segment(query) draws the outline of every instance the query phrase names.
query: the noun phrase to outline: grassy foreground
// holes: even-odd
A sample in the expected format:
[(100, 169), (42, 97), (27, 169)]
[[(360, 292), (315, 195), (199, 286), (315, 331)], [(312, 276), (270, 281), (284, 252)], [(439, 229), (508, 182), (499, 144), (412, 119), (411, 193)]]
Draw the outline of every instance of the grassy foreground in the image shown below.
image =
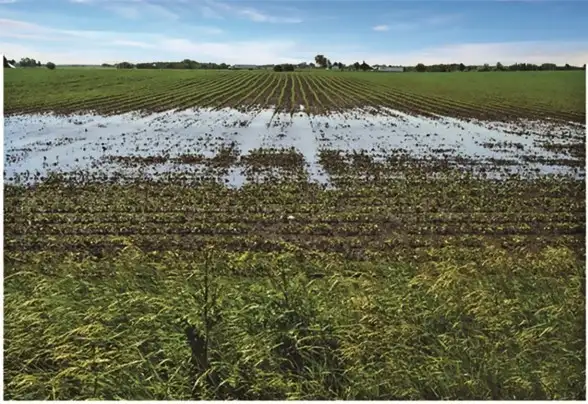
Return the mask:
[(87, 111), (95, 111), (107, 114), (140, 110), (151, 112), (199, 107), (234, 107), (251, 111), (261, 108), (272, 108), (284, 112), (302, 112), (318, 114), (368, 107), (379, 109), (385, 107), (422, 115), (437, 114), (456, 117), (495, 120), (507, 120), (519, 118), (542, 119), (548, 117), (565, 121), (585, 122), (585, 72), (501, 72), (479, 73), (396, 73), (308, 71), (291, 73), (279, 73), (260, 71), (134, 70), (82, 69), (59, 69), (52, 71), (45, 69), (7, 69), (5, 73), (5, 114), (43, 112), (69, 113)]
[[(498, 399), (585, 399), (584, 269), (567, 248), (549, 248), (516, 260), (502, 250), (489, 250), (481, 257), (471, 257), (456, 249), (430, 251), (436, 261), (420, 266), (399, 262), (350, 263), (331, 259), (301, 259), (294, 253), (272, 254), (221, 254), (213, 252), (182, 256), (172, 252), (146, 254), (130, 246), (118, 254), (102, 258), (79, 260), (73, 255), (30, 254), (8, 260), (5, 273), (5, 399), (135, 399)], [(315, 279), (314, 272), (339, 268), (327, 277)]]
[[(219, 186), (170, 184), (76, 185), (52, 182), (33, 188), (5, 187), (4, 377), (5, 399), (585, 399), (585, 290), (584, 183), (580, 180), (511, 180), (499, 182), (472, 178), (434, 180), (418, 176), (403, 180), (351, 183), (336, 191), (298, 184), (251, 185), (235, 191)], [(282, 218), (291, 212), (293, 221)]]

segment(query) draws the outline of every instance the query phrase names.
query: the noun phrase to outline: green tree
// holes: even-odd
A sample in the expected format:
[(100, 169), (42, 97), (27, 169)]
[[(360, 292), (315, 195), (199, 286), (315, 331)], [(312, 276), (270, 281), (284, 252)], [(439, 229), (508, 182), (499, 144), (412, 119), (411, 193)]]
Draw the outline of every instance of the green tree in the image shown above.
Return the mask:
[(425, 72), (426, 70), (426, 66), (424, 64), (420, 63), (416, 65), (415, 70), (418, 72)]
[(128, 62), (122, 62), (116, 65), (118, 66), (115, 66), (119, 69), (133, 69), (134, 67), (134, 65)]
[(361, 70), (366, 71), (372, 68), (370, 67), (364, 60), (360, 66)]
[(273, 70), (275, 72), (282, 72), (283, 70), (283, 68), (281, 64), (277, 64), (279, 65), (274, 65)]
[(355, 62), (353, 65), (353, 66), (355, 70), (359, 70), (361, 66), (362, 65), (358, 62)]
[(26, 57), (24, 58), (22, 58), (19, 63), (19, 66), (24, 67), (36, 67), (40, 65), (40, 62), (38, 62), (34, 59)]
[(316, 63), (318, 66), (323, 68), (327, 67), (328, 63), (328, 61), (326, 57), (324, 55), (320, 54), (318, 55), (316, 55), (314, 59)]
[(56, 67), (56, 65), (52, 62), (47, 62), (46, 67), (51, 70), (54, 70)]
[(497, 62), (496, 66), (496, 70), (498, 71), (502, 71), (505, 70), (503, 65), (499, 62)]
[(465, 72), (466, 66), (462, 63), (460, 63), (459, 66), (459, 71), (463, 72), (464, 70)]

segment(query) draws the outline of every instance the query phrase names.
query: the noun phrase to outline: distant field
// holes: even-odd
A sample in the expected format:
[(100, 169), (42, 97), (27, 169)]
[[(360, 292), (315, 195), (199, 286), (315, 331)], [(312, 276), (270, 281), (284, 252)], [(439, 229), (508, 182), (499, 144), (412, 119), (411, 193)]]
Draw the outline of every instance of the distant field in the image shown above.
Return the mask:
[(568, 121), (585, 122), (585, 72), (424, 73), (305, 72), (279, 73), (263, 71), (213, 71), (137, 70), (127, 71), (103, 69), (68, 68), (63, 70), (21, 69), (5, 71), (5, 114), (44, 112), (72, 113), (91, 110), (107, 114), (141, 110), (152, 112), (199, 107), (235, 107), (245, 110), (255, 110), (261, 108), (275, 108), (279, 112), (293, 112), (304, 111), (311, 114), (319, 114), (365, 107), (388, 108), (423, 115), (438, 114), (448, 116), (494, 120), (507, 120), (517, 118), (543, 119), (547, 117)]

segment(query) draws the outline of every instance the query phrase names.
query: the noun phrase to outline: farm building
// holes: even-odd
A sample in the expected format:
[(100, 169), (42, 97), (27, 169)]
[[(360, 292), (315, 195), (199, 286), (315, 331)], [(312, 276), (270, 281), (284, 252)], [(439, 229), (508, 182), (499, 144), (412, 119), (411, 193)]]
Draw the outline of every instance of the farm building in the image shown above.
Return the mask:
[(229, 69), (257, 69), (260, 67), (257, 65), (239, 64), (236, 64), (231, 66), (230, 65)]
[(384, 66), (380, 66), (375, 70), (383, 72), (404, 72), (404, 68), (401, 66), (394, 67)]
[(14, 69), (15, 67), (15, 65), (11, 64), (4, 55), (3, 60), (3, 67), (6, 68), (10, 68)]

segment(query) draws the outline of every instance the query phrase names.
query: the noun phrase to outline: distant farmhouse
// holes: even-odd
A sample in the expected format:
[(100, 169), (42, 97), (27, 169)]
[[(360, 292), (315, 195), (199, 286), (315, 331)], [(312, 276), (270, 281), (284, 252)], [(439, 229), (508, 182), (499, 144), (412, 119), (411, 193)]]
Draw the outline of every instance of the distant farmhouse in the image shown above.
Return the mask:
[(15, 64), (9, 62), (5, 56), (3, 56), (3, 67), (6, 68), (12, 68), (12, 69), (16, 68), (15, 65)]
[(387, 66), (384, 65), (380, 66), (374, 66), (374, 70), (380, 72), (404, 72), (404, 67), (400, 66)]
[(250, 69), (248, 70), (258, 69), (262, 67), (257, 65), (241, 64), (235, 64), (231, 66), (230, 65), (229, 69), (239, 70), (240, 69)]

